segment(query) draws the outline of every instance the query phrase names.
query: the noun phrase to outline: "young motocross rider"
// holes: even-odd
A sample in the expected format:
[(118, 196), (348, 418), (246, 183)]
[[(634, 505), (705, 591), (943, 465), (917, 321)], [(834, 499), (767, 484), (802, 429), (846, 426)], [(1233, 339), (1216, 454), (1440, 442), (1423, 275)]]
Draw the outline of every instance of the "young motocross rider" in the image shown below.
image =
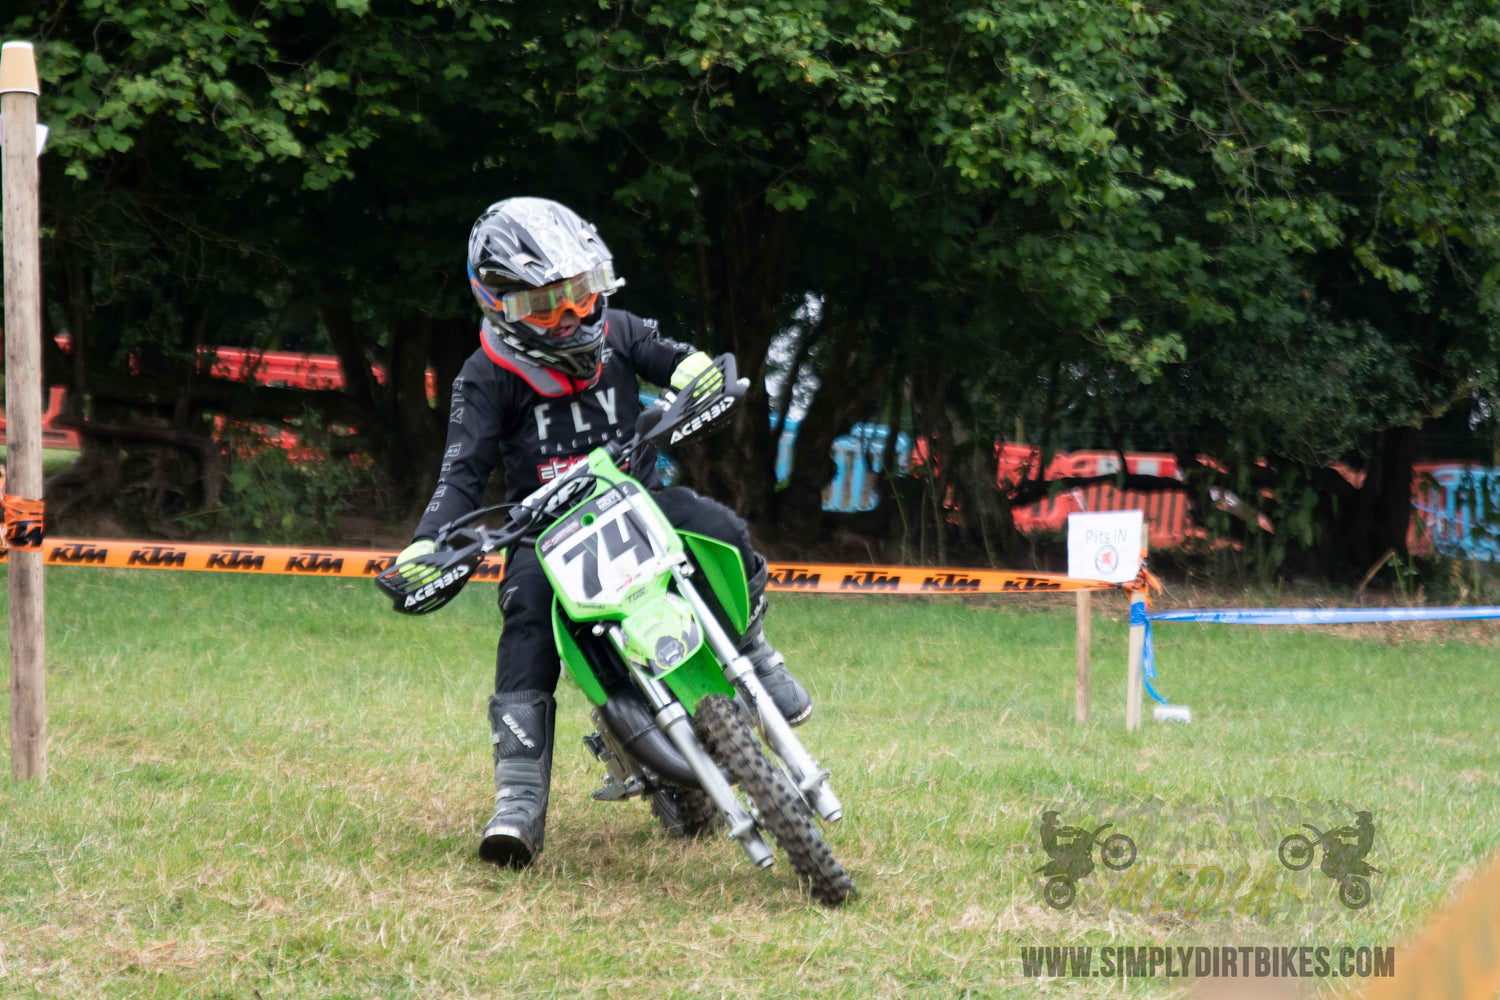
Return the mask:
[[(624, 283), (614, 278), (611, 254), (593, 226), (558, 202), (521, 196), (494, 203), (474, 223), (468, 241), (468, 278), (483, 315), (479, 348), (467, 360), (453, 384), (447, 441), (437, 487), (399, 563), (433, 550), (433, 538), (442, 525), (478, 507), (493, 467), (503, 462), (507, 501), (523, 498), (610, 440), (629, 437), (640, 410), (636, 376), (680, 390), (711, 364), (707, 354), (659, 335), (656, 322), (607, 306), (608, 294)], [(496, 804), (478, 848), (485, 861), (524, 868), (542, 851), (555, 719), (554, 691), (561, 671), (550, 625), (551, 591), (532, 546), (521, 542), (508, 552), (498, 600), (504, 623), (498, 645), (494, 694), (487, 705), (494, 749)], [(727, 507), (683, 487), (663, 489), (651, 453), (632, 472), (649, 490), (673, 526), (736, 544), (746, 567), (754, 612), (741, 646), (780, 712), (795, 726), (811, 714), (811, 699), (763, 636), (765, 560), (753, 550), (745, 523)]]

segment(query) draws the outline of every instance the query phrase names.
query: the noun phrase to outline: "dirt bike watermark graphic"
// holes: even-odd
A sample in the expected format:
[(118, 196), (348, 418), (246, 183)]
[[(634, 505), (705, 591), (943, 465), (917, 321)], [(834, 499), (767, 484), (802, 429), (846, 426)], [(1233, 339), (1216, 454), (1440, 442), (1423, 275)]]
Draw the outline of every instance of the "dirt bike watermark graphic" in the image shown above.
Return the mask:
[(1057, 811), (1049, 810), (1043, 813), (1040, 831), (1042, 846), (1050, 860), (1036, 871), (1046, 878), (1042, 896), (1047, 905), (1056, 909), (1066, 909), (1076, 897), (1077, 883), (1094, 871), (1093, 849), (1099, 847), (1101, 863), (1110, 871), (1124, 871), (1136, 861), (1136, 845), (1130, 837), (1118, 832), (1101, 836), (1111, 823), (1102, 824), (1091, 832), (1085, 828), (1059, 825)]
[(1363, 859), (1372, 849), (1375, 831), (1371, 812), (1358, 811), (1355, 824), (1323, 832), (1311, 824), (1303, 823), (1303, 827), (1312, 832), (1311, 837), (1299, 832), (1288, 835), (1281, 840), (1277, 853), (1282, 864), (1291, 871), (1303, 871), (1311, 865), (1320, 846), (1324, 850), (1320, 867), (1322, 872), (1339, 884), (1338, 896), (1341, 903), (1351, 910), (1363, 908), (1372, 900), (1368, 875), (1380, 872)]

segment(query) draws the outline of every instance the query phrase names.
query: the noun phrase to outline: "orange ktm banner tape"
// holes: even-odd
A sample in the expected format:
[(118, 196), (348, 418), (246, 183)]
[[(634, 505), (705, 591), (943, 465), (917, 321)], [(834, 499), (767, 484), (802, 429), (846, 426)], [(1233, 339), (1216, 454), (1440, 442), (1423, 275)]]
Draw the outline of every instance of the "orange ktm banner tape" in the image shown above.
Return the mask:
[[(47, 565), (77, 565), (110, 568), (135, 568), (313, 576), (372, 578), (393, 564), (394, 551), (311, 547), (273, 547), (225, 543), (215, 544), (50, 538), (42, 545)], [(963, 570), (914, 567), (804, 563), (770, 563), (768, 590), (779, 592), (934, 594), (1030, 593), (1125, 589), (1124, 585), (1044, 573), (1025, 573), (977, 569)], [(497, 582), (504, 573), (500, 558), (487, 555), (472, 577)]]
[(1123, 589), (1123, 585), (1045, 573), (1026, 573), (979, 569), (956, 569), (924, 567), (797, 563), (770, 563), (767, 590), (777, 592), (935, 594), (952, 593), (981, 594), (1110, 590)]
[(29, 549), (39, 549), (43, 547), (44, 533), (44, 503), (40, 500), (26, 498), (16, 495), (5, 494), (0, 502), (3, 507), (3, 544), (2, 548)]
[(1394, 977), (1369, 981), (1368, 988), (1356, 995), (1362, 1000), (1492, 1000), (1500, 994), (1500, 854), (1495, 854), (1475, 878), (1466, 885), (1456, 899), (1421, 929), (1416, 939), (1399, 949)]
[[(74, 565), (107, 568), (132, 568), (316, 576), (373, 577), (393, 563), (395, 551), (321, 548), (317, 547), (276, 547), (229, 543), (210, 544), (155, 541), (55, 539), (48, 538), (43, 547), (46, 565)], [(499, 561), (486, 573), (488, 559), (476, 575), (500, 578)]]

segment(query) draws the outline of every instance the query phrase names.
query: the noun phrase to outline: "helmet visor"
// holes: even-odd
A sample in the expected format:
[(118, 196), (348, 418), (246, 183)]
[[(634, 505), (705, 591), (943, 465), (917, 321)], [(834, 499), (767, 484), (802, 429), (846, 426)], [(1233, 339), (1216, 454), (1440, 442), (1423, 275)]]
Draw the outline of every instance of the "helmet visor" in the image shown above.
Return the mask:
[(543, 328), (557, 325), (567, 311), (582, 317), (588, 316), (596, 306), (598, 295), (613, 291), (624, 283), (615, 278), (611, 262), (605, 262), (590, 270), (559, 282), (537, 288), (512, 289), (505, 292), (485, 285), (482, 274), (474, 286), (489, 306), (510, 322), (523, 321)]

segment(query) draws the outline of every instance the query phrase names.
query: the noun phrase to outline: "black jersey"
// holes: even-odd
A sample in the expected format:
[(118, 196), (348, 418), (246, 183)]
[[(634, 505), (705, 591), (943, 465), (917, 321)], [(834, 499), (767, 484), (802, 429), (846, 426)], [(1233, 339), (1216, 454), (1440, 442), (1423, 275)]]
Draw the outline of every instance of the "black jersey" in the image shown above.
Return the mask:
[[(478, 507), (495, 464), (503, 463), (507, 500), (517, 500), (559, 475), (610, 440), (628, 437), (640, 410), (637, 375), (654, 384), (665, 387), (679, 362), (694, 350), (689, 345), (659, 336), (656, 321), (608, 308), (600, 377), (586, 388), (536, 368), (508, 353), (491, 329), (482, 331), (481, 348), (468, 358), (453, 384), (447, 439), (438, 483), (413, 536), (431, 539), (442, 525)], [(632, 473), (648, 488), (659, 488), (654, 449)]]

